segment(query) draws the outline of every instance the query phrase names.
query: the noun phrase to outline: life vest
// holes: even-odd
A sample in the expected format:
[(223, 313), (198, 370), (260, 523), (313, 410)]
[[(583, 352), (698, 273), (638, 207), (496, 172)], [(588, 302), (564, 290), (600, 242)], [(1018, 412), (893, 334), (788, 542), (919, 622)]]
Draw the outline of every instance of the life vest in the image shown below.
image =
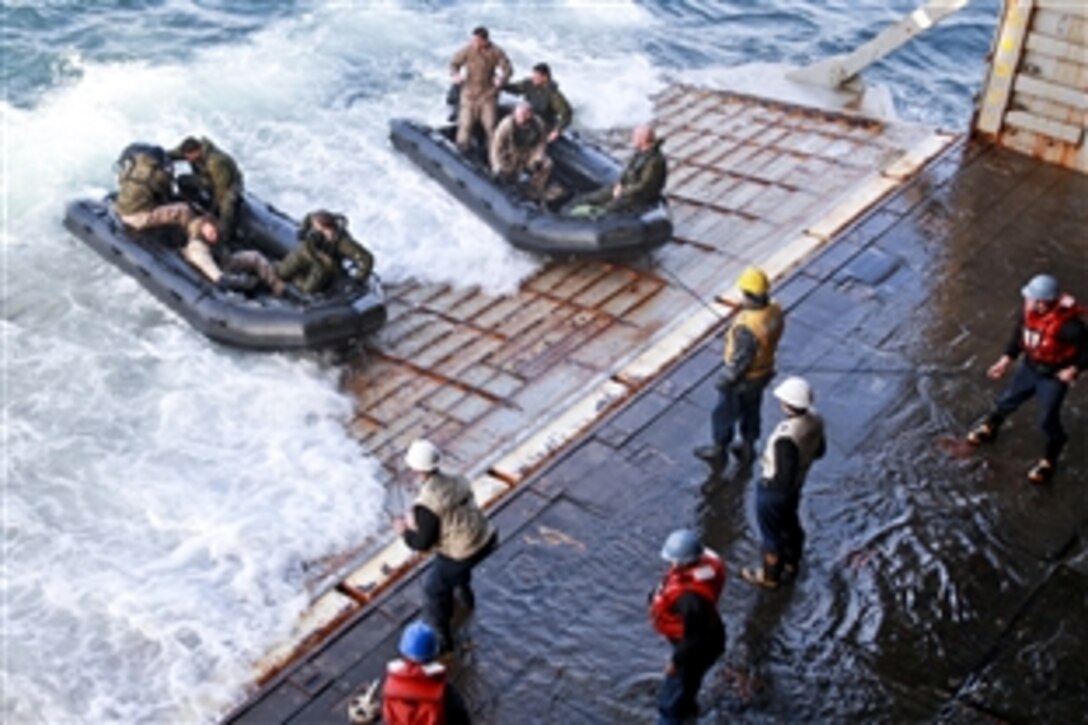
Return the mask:
[(724, 587), (726, 576), (725, 565), (717, 554), (709, 549), (705, 549), (698, 563), (682, 567), (672, 567), (654, 593), (650, 606), (650, 617), (655, 630), (672, 642), (683, 638), (683, 618), (672, 610), (680, 596), (689, 593), (693, 593), (716, 605)]
[(773, 480), (776, 473), (774, 450), (778, 440), (786, 438), (794, 442), (799, 452), (799, 458), (797, 479), (791, 483), (790, 490), (800, 490), (823, 440), (823, 420), (815, 411), (810, 410), (801, 415), (790, 416), (781, 421), (772, 432), (767, 441), (762, 460), (762, 474), (765, 481)]
[(130, 183), (146, 187), (157, 197), (162, 195), (162, 175), (170, 173), (171, 165), (164, 148), (144, 143), (132, 143), (124, 149), (115, 164), (117, 171), (119, 185)]
[(462, 477), (436, 471), (426, 479), (415, 502), (433, 512), (440, 519), (439, 538), (435, 550), (442, 555), (459, 560), (467, 559), (484, 548), (494, 533), (492, 525), (478, 504), (468, 481)]
[(1065, 323), (1078, 317), (1084, 312), (1084, 308), (1078, 305), (1070, 295), (1062, 295), (1057, 304), (1045, 313), (1039, 314), (1030, 309), (1025, 312), (1021, 342), (1026, 355), (1031, 362), (1046, 366), (1063, 367), (1073, 363), (1077, 353), (1076, 346), (1059, 339), (1060, 330)]
[(446, 686), (446, 669), (439, 663), (420, 664), (398, 658), (387, 665), (387, 674), (383, 689), (382, 717), (384, 725), (443, 725), (446, 721), (444, 702)]
[(731, 365), (734, 357), (735, 339), (735, 330), (740, 327), (746, 328), (756, 337), (758, 345), (756, 354), (744, 376), (745, 379), (760, 379), (774, 374), (776, 349), (784, 328), (784, 318), (781, 308), (777, 302), (772, 300), (765, 307), (745, 309), (739, 312), (726, 334), (724, 358), (727, 365)]

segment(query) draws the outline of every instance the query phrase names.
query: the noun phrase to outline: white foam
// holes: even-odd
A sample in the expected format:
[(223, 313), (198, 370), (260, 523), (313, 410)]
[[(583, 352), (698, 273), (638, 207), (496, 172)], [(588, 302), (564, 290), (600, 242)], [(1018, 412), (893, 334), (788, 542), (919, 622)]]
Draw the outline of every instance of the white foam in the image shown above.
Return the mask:
[[(9, 686), (0, 713), (5, 722), (190, 722), (212, 720), (240, 696), (258, 658), (284, 639), (309, 600), (307, 563), (356, 547), (384, 529), (385, 496), (375, 462), (364, 457), (347, 431), (353, 402), (338, 389), (337, 371), (306, 357), (236, 353), (206, 341), (130, 279), (65, 233), (60, 223), (65, 203), (75, 197), (101, 195), (112, 186), (111, 163), (132, 139), (171, 145), (190, 133), (208, 134), (240, 160), (251, 189), (295, 215), (320, 205), (348, 213), (355, 233), (376, 251), (379, 272), (390, 282), (411, 278), (510, 292), (543, 261), (515, 251), (392, 150), (387, 140), (389, 117), (441, 118), (449, 57), (469, 33), (460, 8), (422, 12), (393, 5), (329, 5), (265, 28), (234, 47), (199, 50), (182, 62), (93, 63), (70, 53), (64, 82), (27, 109), (0, 104), (5, 137), (4, 298), (6, 509), (3, 536), (10, 557), (2, 585), (8, 651), (2, 667)], [(544, 39), (498, 26), (502, 10), (488, 6), (482, 14), (523, 71), (542, 58), (554, 63), (583, 124), (608, 125), (647, 112), (656, 81), (649, 63), (622, 43), (602, 53), (593, 33), (608, 32), (619, 38), (648, 20), (636, 6), (624, 4), (616, 14), (572, 2), (559, 31)], [(528, 5), (527, 17), (548, 15), (549, 9)]]

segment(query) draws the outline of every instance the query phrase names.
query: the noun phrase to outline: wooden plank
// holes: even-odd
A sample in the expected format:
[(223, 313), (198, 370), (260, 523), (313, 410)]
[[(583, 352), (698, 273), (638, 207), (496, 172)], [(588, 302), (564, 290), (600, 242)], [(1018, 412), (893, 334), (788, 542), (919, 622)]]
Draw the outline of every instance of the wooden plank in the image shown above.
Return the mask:
[(1031, 32), (1027, 37), (1025, 48), (1049, 56), (1071, 62), (1083, 64), (1088, 64), (1088, 50), (1084, 46), (1071, 43), (1037, 32)]
[(1021, 111), (1012, 111), (1006, 115), (1006, 123), (1011, 126), (1028, 130), (1075, 145), (1079, 144), (1084, 133), (1084, 129)]
[(1045, 10), (1051, 10), (1066, 15), (1077, 16), (1088, 19), (1088, 4), (1080, 0), (1035, 0), (1035, 3), (1038, 8)]
[(1037, 11), (1032, 24), (1032, 30), (1061, 39), (1072, 44), (1082, 46), (1088, 45), (1088, 19), (1085, 19), (1054, 10), (1046, 9)]
[(995, 44), (992, 62), (980, 101), (981, 103), (976, 128), (983, 133), (995, 135), (1000, 131), (1004, 115), (1010, 100), (1013, 78), (1021, 57), (1024, 41), (1034, 0), (1013, 0), (1007, 3), (998, 38)]
[(1014, 90), (1019, 93), (1023, 93), (1040, 97), (1082, 110), (1088, 110), (1088, 93), (1081, 89), (1067, 87), (1021, 74), (1017, 78), (1014, 84)]

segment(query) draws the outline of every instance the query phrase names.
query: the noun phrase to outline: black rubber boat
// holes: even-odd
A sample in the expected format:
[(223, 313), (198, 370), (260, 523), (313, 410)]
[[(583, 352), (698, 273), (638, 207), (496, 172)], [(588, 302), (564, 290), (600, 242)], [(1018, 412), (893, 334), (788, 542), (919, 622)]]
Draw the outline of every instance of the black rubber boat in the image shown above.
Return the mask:
[[(517, 187), (500, 183), (493, 178), (483, 161), (460, 153), (453, 141), (455, 128), (451, 125), (436, 129), (413, 121), (399, 119), (391, 122), (391, 140), (395, 148), (409, 157), (426, 173), (437, 181), (516, 247), (534, 252), (558, 255), (626, 256), (651, 250), (662, 245), (672, 237), (672, 226), (667, 203), (664, 199), (638, 214), (618, 214), (592, 219), (569, 216), (565, 206), (555, 211), (542, 207)], [(548, 146), (554, 167), (552, 178), (573, 196), (615, 183), (622, 170), (621, 165), (597, 147), (574, 135), (564, 135)]]
[[(108, 201), (78, 200), (68, 204), (64, 224), (69, 231), (132, 277), (199, 331), (219, 343), (259, 350), (315, 349), (345, 346), (380, 327), (386, 319), (383, 293), (376, 275), (361, 283), (342, 273), (328, 292), (291, 300), (275, 297), (266, 291), (250, 295), (218, 288), (184, 260), (179, 252), (183, 241), (180, 230), (163, 228), (138, 233), (124, 229)], [(238, 235), (242, 242), (234, 247), (256, 249), (272, 260), (281, 258), (297, 246), (296, 223), (277, 209), (247, 193), (239, 214)]]

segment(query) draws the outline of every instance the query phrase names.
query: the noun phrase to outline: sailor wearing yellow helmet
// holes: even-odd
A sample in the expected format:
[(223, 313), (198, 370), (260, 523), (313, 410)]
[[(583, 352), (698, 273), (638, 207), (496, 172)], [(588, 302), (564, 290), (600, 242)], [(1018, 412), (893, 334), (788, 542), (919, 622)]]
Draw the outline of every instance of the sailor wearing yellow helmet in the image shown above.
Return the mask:
[[(737, 285), (743, 295), (743, 307), (726, 331), (724, 339), (724, 370), (717, 382), (719, 400), (711, 415), (713, 443), (695, 448), (695, 455), (705, 460), (717, 471), (724, 467), (727, 454), (731, 449), (743, 467), (751, 464), (761, 427), (760, 414), (764, 389), (775, 374), (775, 353), (784, 328), (784, 314), (779, 304), (770, 298), (770, 285), (766, 273), (755, 267), (747, 267), (739, 277)], [(740, 440), (730, 448), (739, 424)]]

